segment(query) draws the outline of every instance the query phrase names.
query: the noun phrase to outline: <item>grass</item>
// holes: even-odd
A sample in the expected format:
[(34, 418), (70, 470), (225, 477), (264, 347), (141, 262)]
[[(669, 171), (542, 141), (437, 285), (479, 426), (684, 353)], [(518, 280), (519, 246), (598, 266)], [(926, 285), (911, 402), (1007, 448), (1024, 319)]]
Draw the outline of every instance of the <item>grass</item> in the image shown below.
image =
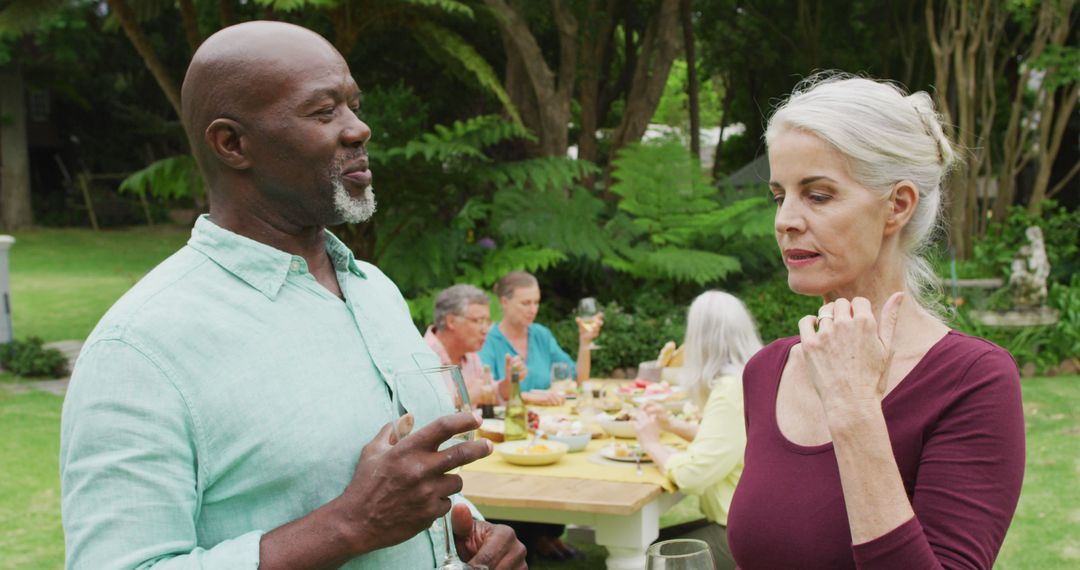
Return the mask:
[(16, 242), (10, 251), (12, 319), (16, 338), (37, 336), (49, 341), (86, 338), (106, 310), (127, 290), (158, 263), (185, 244), (190, 234), (189, 230), (173, 226), (155, 226), (97, 232), (80, 229), (35, 229), (13, 232)]
[(61, 397), (41, 392), (32, 392), (15, 396), (0, 388), (0, 461), (3, 474), (0, 478), (0, 569), (9, 570), (28, 568), (41, 569), (62, 568), (64, 556), (63, 535), (60, 518), (60, 495), (58, 475), (59, 429)]
[[(111, 304), (150, 269), (186, 242), (189, 231), (171, 227), (106, 231), (39, 229), (15, 233), (17, 242), (11, 252), (11, 278), (15, 333), (18, 337), (39, 336), (48, 341), (84, 338)], [(1080, 568), (1080, 376), (1025, 379), (1023, 385), (1028, 438), (1027, 470), (1019, 507), (996, 565), (998, 570)], [(63, 567), (63, 539), (59, 510), (58, 446), (61, 397), (39, 392), (12, 395), (1, 384), (21, 379), (0, 371), (0, 495), (0, 570), (20, 568), (50, 569)], [(579, 545), (589, 558), (583, 562), (534, 564), (537, 569), (581, 570), (602, 567), (606, 553), (602, 547)], [(664, 526), (697, 517), (696, 506), (692, 500), (680, 504), (661, 519)]]

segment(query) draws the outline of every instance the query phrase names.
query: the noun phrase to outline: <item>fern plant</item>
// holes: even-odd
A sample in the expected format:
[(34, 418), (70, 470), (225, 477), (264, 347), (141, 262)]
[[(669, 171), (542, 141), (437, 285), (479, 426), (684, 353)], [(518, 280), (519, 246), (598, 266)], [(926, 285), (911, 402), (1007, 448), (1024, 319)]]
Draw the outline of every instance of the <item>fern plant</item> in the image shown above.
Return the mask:
[(743, 270), (740, 258), (729, 246), (772, 238), (771, 211), (763, 196), (722, 203), (719, 191), (706, 181), (700, 167), (678, 143), (633, 146), (623, 150), (614, 165), (611, 193), (616, 199), (605, 201), (579, 184), (586, 177), (600, 173), (595, 164), (558, 157), (502, 162), (492, 158), (492, 150), (507, 142), (533, 138), (521, 125), (497, 116), (481, 116), (435, 128), (395, 148), (383, 150), (381, 168), (409, 176), (423, 188), (410, 187), (410, 201), (381, 210), (376, 233), (378, 260), (412, 300), (413, 316), (422, 322), (430, 315), (430, 297), (441, 288), (460, 281), (488, 287), (510, 270), (541, 271), (572, 262), (607, 267), (634, 280), (698, 284), (714, 283)]
[(764, 197), (747, 198), (727, 205), (720, 203), (718, 190), (707, 182), (698, 163), (677, 141), (666, 141), (656, 144), (636, 144), (621, 150), (614, 163), (612, 193), (619, 196), (618, 215), (611, 223), (627, 235), (632, 247), (624, 250), (622, 257), (606, 258), (607, 262), (617, 269), (643, 279), (665, 279), (702, 284), (717, 281), (743, 270), (738, 256), (723, 252), (723, 241), (737, 235), (752, 238), (771, 236), (771, 224), (762, 224), (761, 219), (771, 217)]
[(205, 193), (204, 185), (193, 156), (189, 154), (175, 156), (155, 161), (141, 170), (134, 172), (121, 182), (119, 191), (139, 196), (150, 196), (162, 200), (202, 197)]

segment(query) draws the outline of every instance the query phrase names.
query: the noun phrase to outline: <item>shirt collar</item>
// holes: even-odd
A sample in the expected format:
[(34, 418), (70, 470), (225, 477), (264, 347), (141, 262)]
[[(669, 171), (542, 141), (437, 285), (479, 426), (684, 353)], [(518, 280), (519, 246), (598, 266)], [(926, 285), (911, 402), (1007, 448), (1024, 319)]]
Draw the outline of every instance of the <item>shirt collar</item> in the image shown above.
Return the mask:
[[(204, 254), (217, 264), (272, 300), (276, 297), (290, 272), (307, 272), (307, 265), (304, 259), (220, 227), (205, 214), (196, 219), (188, 245)], [(348, 271), (361, 278), (366, 278), (348, 247), (330, 232), (326, 230), (326, 249), (333, 265), (337, 271)]]

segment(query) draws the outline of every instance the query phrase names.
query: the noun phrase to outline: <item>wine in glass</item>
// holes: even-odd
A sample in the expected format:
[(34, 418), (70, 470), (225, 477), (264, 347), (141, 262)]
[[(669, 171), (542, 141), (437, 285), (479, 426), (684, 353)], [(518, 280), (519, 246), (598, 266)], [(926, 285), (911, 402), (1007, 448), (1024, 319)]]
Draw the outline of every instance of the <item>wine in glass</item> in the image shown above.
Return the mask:
[(655, 543), (647, 549), (647, 570), (715, 570), (715, 566), (709, 546), (706, 542), (695, 539), (675, 539)]
[[(400, 371), (394, 375), (395, 388), (392, 393), (392, 405), (394, 410), (403, 415), (408, 412), (399, 398), (404, 387), (412, 393), (430, 392), (430, 397), (447, 400), (443, 406), (457, 412), (471, 412), (471, 405), (466, 385), (459, 367), (454, 364), (434, 367)], [(487, 570), (486, 566), (473, 566), (459, 559), (452, 545), (452, 536), (451, 515), (449, 512), (440, 519), (443, 527), (445, 552), (444, 561), (434, 570)], [(452, 437), (441, 445), (439, 449), (445, 449), (473, 439), (475, 432), (469, 431)], [(400, 422), (395, 421), (392, 426), (399, 441), (408, 435), (410, 430), (401, 429)]]
[[(578, 307), (578, 315), (581, 320), (583, 325), (591, 332), (599, 325), (598, 318), (599, 311), (599, 306), (595, 298), (587, 297), (580, 300)], [(593, 341), (588, 348), (591, 350), (602, 348)]]
[(553, 387), (559, 382), (561, 382), (572, 379), (572, 373), (571, 364), (564, 362), (554, 362), (551, 367), (551, 383)]

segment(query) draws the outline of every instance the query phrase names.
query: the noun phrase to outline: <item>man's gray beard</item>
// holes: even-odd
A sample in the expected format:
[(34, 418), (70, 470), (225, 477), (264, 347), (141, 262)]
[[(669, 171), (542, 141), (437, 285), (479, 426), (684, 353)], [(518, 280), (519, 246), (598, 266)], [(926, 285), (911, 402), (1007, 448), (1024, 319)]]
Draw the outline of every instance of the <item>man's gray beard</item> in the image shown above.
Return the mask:
[(362, 196), (357, 198), (352, 197), (345, 188), (342, 180), (335, 178), (332, 182), (334, 191), (333, 198), (334, 209), (345, 223), (355, 224), (366, 221), (376, 212), (376, 200), (371, 186), (366, 187)]

